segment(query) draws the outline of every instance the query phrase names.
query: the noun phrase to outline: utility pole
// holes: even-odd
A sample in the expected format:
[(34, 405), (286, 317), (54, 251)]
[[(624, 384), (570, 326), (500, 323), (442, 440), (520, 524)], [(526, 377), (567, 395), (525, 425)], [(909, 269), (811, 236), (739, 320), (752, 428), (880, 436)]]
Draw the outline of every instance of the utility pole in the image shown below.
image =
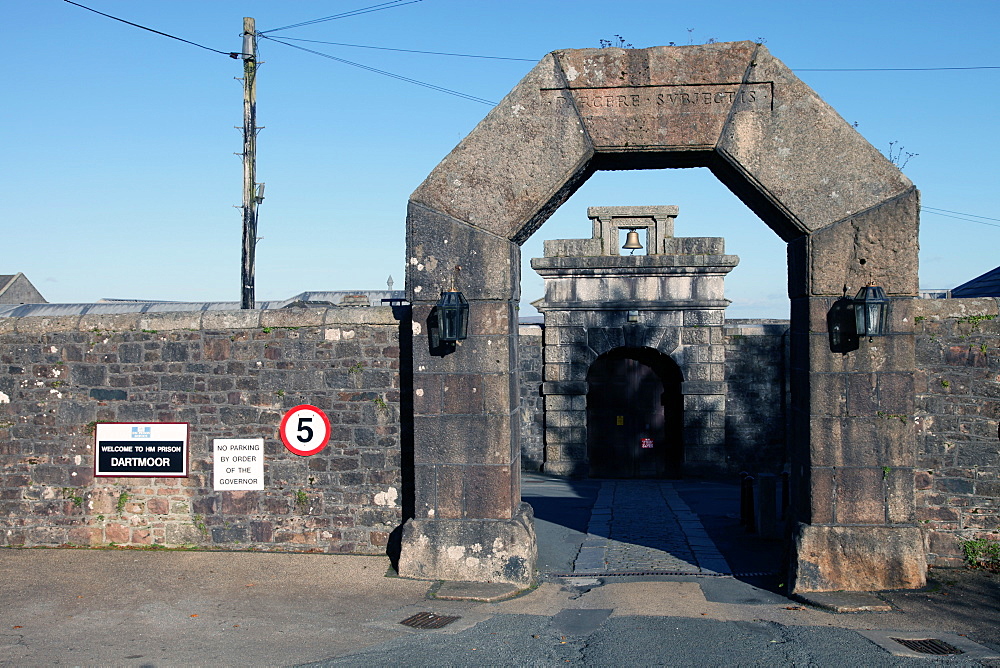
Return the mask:
[(256, 98), (257, 40), (254, 17), (244, 17), (242, 57), (244, 66), (243, 163), (243, 237), (241, 283), (241, 309), (255, 309), (255, 248), (257, 240), (257, 206), (263, 195), (261, 186), (259, 193), (255, 193), (256, 143)]

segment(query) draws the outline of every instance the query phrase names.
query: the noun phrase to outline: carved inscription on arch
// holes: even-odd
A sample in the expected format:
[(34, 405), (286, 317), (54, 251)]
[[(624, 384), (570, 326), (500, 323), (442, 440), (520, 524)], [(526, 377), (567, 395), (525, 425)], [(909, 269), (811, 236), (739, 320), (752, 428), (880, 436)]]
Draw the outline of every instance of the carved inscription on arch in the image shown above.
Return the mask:
[(695, 85), (588, 88), (546, 88), (540, 90), (540, 103), (553, 108), (574, 107), (582, 118), (596, 146), (605, 148), (658, 147), (682, 146), (687, 147), (714, 146), (730, 110), (769, 113), (773, 107), (773, 84), (769, 82), (729, 83)]
[(605, 88), (541, 89), (543, 102), (553, 106), (560, 106), (575, 102), (579, 109), (614, 109), (667, 108), (688, 112), (709, 112), (726, 113), (733, 104), (740, 108), (772, 109), (772, 90), (773, 84), (769, 82), (748, 83), (742, 90), (740, 83), (673, 86), (617, 87)]

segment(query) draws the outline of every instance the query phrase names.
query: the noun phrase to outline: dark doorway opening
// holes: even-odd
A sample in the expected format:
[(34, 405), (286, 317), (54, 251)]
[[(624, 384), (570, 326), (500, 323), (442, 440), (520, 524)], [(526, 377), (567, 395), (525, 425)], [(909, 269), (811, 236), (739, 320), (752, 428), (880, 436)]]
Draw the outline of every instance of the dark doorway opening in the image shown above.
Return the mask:
[(672, 359), (652, 349), (624, 347), (613, 350), (599, 357), (588, 370), (587, 419), (587, 435), (590, 476), (596, 478), (681, 478), (684, 452), (681, 383), (681, 371)]

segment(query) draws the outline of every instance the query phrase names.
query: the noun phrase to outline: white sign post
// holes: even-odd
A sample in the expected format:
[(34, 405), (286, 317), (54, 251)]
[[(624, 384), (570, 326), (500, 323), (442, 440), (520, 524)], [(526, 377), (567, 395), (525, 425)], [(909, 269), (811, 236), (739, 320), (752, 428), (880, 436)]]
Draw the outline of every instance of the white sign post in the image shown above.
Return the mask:
[(214, 470), (214, 490), (264, 490), (264, 475), (263, 464), (264, 458), (263, 439), (214, 439), (213, 444)]

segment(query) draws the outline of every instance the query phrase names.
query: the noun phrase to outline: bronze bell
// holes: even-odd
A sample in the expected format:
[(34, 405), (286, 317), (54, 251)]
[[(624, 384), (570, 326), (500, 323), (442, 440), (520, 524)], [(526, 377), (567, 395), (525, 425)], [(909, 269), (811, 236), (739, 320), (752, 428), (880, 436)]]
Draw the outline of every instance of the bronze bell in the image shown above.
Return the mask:
[(633, 229), (628, 231), (626, 241), (622, 248), (632, 250), (642, 249), (643, 247), (639, 240), (639, 236), (637, 231)]

